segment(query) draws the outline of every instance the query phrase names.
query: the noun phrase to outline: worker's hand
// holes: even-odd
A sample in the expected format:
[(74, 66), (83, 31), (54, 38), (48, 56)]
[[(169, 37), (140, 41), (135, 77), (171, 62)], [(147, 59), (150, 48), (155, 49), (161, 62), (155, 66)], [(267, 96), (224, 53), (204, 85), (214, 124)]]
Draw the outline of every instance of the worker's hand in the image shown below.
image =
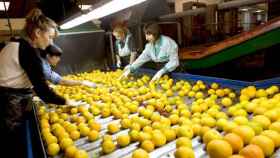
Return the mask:
[(94, 83), (86, 80), (81, 82), (82, 85), (94, 88), (96, 88), (98, 86)]
[(155, 82), (155, 81), (159, 80), (164, 73), (164, 72), (165, 71), (161, 70), (157, 72), (153, 77), (151, 81), (151, 82)]
[(34, 96), (32, 99), (32, 101), (33, 101), (37, 102), (42, 101), (38, 96)]
[(124, 73), (119, 77), (119, 81), (120, 80), (124, 78), (128, 78), (127, 77), (130, 73), (130, 69), (126, 69), (125, 71), (124, 69)]
[(117, 68), (120, 68), (121, 66), (121, 60), (117, 60), (117, 64), (116, 62), (117, 66)]
[(130, 65), (126, 65), (124, 69), (124, 71), (128, 70), (128, 68), (129, 70), (131, 65), (129, 64)]
[(56, 85), (52, 84), (49, 84), (49, 87), (53, 89), (55, 89)]
[(69, 100), (66, 101), (66, 105), (68, 105), (74, 107), (85, 104), (81, 101), (77, 101), (69, 99)]

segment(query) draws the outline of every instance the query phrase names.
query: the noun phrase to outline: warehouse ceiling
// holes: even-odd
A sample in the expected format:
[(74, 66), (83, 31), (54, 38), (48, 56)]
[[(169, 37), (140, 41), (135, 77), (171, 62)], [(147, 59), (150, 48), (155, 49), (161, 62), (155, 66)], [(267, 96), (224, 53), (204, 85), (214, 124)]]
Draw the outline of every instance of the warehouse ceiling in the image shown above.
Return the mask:
[[(105, 3), (110, 0), (53, 0), (55, 1), (47, 0), (3, 0), (9, 3), (8, 14), (6, 14), (3, 10), (0, 10), (0, 18), (6, 18), (7, 15), (11, 18), (23, 18), (31, 8), (35, 7), (39, 5), (43, 10), (45, 14), (53, 19), (58, 22), (65, 18), (74, 14), (81, 11), (80, 7), (83, 9), (87, 9), (87, 7), (92, 6), (97, 6), (103, 3)], [(229, 0), (165, 0), (150, 0), (149, 5), (154, 6), (159, 9), (151, 9), (151, 7), (147, 6), (140, 5), (140, 6), (134, 9), (129, 11), (125, 10), (112, 16), (116, 17), (120, 19), (126, 19), (130, 17), (130, 22), (133, 21), (132, 24), (135, 20), (146, 20), (156, 18), (152, 16), (157, 16), (161, 14), (166, 11), (165, 5), (166, 1), (174, 7), (176, 4), (174, 3), (183, 2), (190, 2), (188, 1), (203, 2), (208, 4), (224, 2)], [(260, 10), (267, 11), (267, 4), (258, 4), (260, 5), (250, 6), (249, 10), (254, 11)], [(156, 11), (162, 8), (165, 8), (161, 11)], [(174, 12), (174, 8), (169, 11)], [(62, 4), (66, 4), (62, 8)], [(160, 5), (164, 7), (157, 7)], [(1, 4), (0, 7), (1, 9)]]
[[(21, 18), (25, 17), (25, 16), (29, 10), (41, 4), (45, 5), (43, 4), (49, 3), (45, 6), (52, 7), (60, 7), (56, 4), (66, 3), (70, 3), (75, 4), (80, 6), (85, 5), (90, 5), (90, 6), (105, 0), (57, 0), (53, 1), (49, 0), (4, 0), (6, 3), (6, 6), (8, 6), (8, 13), (9, 17), (14, 18)], [(6, 18), (7, 15), (6, 14), (4, 11), (3, 4), (3, 0), (1, 0), (0, 1), (0, 18)]]
[[(106, 0), (57, 0), (53, 1), (47, 0), (5, 0), (3, 1), (11, 3), (8, 9), (9, 16), (13, 18), (17, 18), (24, 17), (29, 10), (34, 7), (39, 3), (51, 2), (53, 5), (55, 1), (56, 2), (62, 1), (65, 2), (67, 1), (72, 2), (80, 6), (85, 5), (89, 6), (93, 6), (99, 3), (102, 3), (102, 1), (108, 1)], [(166, 1), (170, 4), (174, 4), (180, 2), (184, 3), (189, 1), (202, 2), (207, 4), (220, 3), (225, 1), (227, 0), (168, 0)], [(0, 18), (2, 18), (6, 17), (6, 15), (0, 5)], [(266, 5), (258, 5), (255, 7), (262, 9), (267, 10), (267, 9)], [(0, 1), (2, 4), (2, 0)]]

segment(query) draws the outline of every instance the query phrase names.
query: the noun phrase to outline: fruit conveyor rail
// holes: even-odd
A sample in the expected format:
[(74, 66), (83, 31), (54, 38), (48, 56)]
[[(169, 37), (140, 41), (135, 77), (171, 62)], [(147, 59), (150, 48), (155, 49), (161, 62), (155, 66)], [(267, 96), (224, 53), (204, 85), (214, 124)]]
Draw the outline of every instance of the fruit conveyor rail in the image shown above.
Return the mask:
[[(76, 146), (80, 149), (86, 150), (91, 158), (98, 158), (96, 157), (105, 158), (130, 158), (132, 154), (132, 152), (138, 148), (139, 142), (135, 142), (123, 148), (118, 149), (115, 151), (107, 155), (100, 155), (102, 148), (101, 150), (101, 145), (102, 139), (98, 139), (98, 140), (93, 142), (89, 142), (86, 137), (82, 137), (74, 142)], [(174, 158), (173, 153), (175, 152), (176, 146), (176, 140), (174, 140), (161, 147), (156, 149), (150, 153), (149, 154), (151, 158)], [(206, 151), (204, 150), (205, 146), (205, 145), (200, 142), (200, 137), (196, 137), (192, 139), (192, 143), (194, 151), (197, 158), (208, 158)], [(100, 116), (96, 116), (97, 120), (95, 120), (99, 123), (102, 123), (100, 134), (101, 137), (105, 135), (107, 131), (107, 128), (106, 128), (109, 123), (113, 123), (113, 122), (117, 123), (121, 120), (114, 120), (112, 116), (105, 118), (101, 118)], [(128, 129), (124, 129), (112, 135), (115, 145), (117, 136), (124, 134), (126, 134), (130, 131)], [(52, 158), (63, 158), (64, 154), (60, 154)], [(132, 114), (132, 116), (137, 115), (139, 114)], [(53, 111), (53, 108), (48, 110)], [(51, 158), (53, 157), (48, 157)]]
[[(100, 139), (97, 140), (93, 142), (88, 141), (86, 137), (82, 137), (74, 142), (76, 146), (80, 149), (85, 149), (88, 153), (90, 158), (95, 158), (99, 157), (104, 158), (130, 158), (133, 151), (138, 148), (139, 144), (139, 142), (133, 142), (129, 145), (125, 147), (121, 148), (119, 148), (113, 152), (107, 155), (100, 155), (101, 151), (102, 151), (101, 146), (101, 141), (102, 141), (101, 137), (105, 135), (107, 132), (107, 125), (114, 122), (115, 123), (119, 123), (120, 121), (119, 119), (117, 120), (114, 119), (112, 115), (106, 118), (102, 118), (100, 115), (95, 117), (96, 121), (97, 122), (101, 124)], [(155, 149), (155, 150), (149, 153), (150, 158), (174, 158), (174, 153), (176, 149), (176, 140), (172, 140), (174, 141), (169, 142), (163, 146)], [(205, 150), (205, 145), (201, 142), (201, 138), (197, 136), (192, 139), (192, 144), (195, 155), (196, 158), (208, 158), (208, 156)], [(117, 136), (124, 134), (126, 134), (130, 131), (128, 129), (124, 129), (112, 135), (113, 140), (116, 145), (116, 140)], [(280, 149), (277, 149), (271, 157), (272, 158), (280, 158)], [(236, 90), (237, 93), (239, 93), (239, 88), (234, 87), (230, 87), (228, 84), (227, 87)], [(186, 97), (185, 101), (188, 105), (193, 101)], [(64, 157), (63, 153), (58, 155), (53, 158), (60, 158)], [(139, 115), (136, 113), (131, 115), (129, 116)], [(39, 127), (38, 128), (37, 127), (39, 134), (40, 132)], [(37, 115), (35, 115), (35, 116), (38, 121)], [(47, 109), (50, 110), (50, 111), (55, 109)], [(39, 126), (40, 125), (38, 123), (37, 126)], [(39, 139), (42, 141), (42, 138)], [(227, 109), (222, 109), (225, 110)]]

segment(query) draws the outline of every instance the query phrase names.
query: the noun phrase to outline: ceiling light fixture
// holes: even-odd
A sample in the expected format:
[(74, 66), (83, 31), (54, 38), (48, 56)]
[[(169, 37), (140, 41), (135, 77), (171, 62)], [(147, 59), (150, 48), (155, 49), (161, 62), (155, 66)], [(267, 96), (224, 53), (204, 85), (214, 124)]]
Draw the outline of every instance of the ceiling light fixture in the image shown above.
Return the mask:
[(61, 29), (68, 29), (79, 25), (89, 21), (92, 20), (101, 18), (114, 13), (130, 7), (141, 3), (147, 0), (113, 0), (109, 2), (87, 13), (77, 17), (69, 21), (68, 21), (60, 26)]
[(254, 12), (259, 13), (260, 13), (264, 11), (265, 10), (257, 10)]
[(79, 5), (79, 8), (82, 10), (87, 10), (91, 8), (93, 6), (91, 5)]
[(249, 11), (249, 8), (241, 8), (240, 11), (245, 11), (243, 12)]
[(6, 7), (7, 11), (8, 10), (10, 3), (10, 2), (0, 2), (0, 11), (5, 11), (4, 3), (5, 3)]

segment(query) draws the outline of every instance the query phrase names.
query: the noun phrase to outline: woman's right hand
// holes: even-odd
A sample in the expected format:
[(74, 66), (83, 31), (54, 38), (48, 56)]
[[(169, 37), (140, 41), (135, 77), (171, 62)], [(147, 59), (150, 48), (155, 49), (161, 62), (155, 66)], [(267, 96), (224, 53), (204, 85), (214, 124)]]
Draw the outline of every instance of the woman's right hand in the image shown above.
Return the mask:
[(122, 78), (127, 78), (127, 77), (130, 73), (130, 69), (125, 69), (123, 73), (119, 78), (119, 80), (124, 79)]
[(66, 105), (74, 107), (85, 104), (81, 101), (77, 101), (70, 99), (68, 100), (66, 100)]
[(121, 66), (121, 60), (119, 59), (117, 59), (117, 68), (120, 68)]

